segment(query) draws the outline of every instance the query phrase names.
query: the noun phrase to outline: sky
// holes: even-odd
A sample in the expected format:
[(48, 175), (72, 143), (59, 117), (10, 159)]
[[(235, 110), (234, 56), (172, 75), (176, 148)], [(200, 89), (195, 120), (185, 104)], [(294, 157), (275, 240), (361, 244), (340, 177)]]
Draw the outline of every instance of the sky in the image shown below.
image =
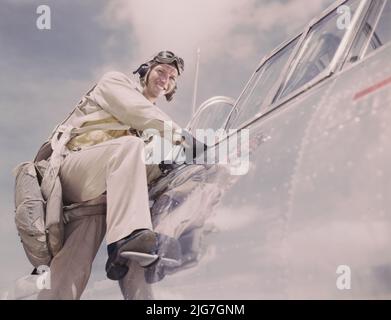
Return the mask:
[[(105, 72), (114, 70), (129, 73), (161, 50), (171, 50), (185, 59), (185, 72), (179, 79), (177, 92), (172, 103), (163, 102), (158, 105), (179, 124), (185, 126), (191, 117), (197, 48), (201, 48), (197, 106), (210, 97), (222, 95), (237, 98), (264, 55), (271, 51), (282, 42), (298, 34), (311, 19), (329, 6), (334, 1), (328, 0), (168, 0), (164, 1), (152, 0), (82, 0), (49, 0), (45, 1), (29, 0), (0, 0), (0, 145), (1, 149), (0, 166), (0, 210), (2, 217), (0, 225), (0, 254), (1, 258), (0, 293), (12, 285), (13, 281), (31, 272), (31, 267), (24, 255), (13, 220), (14, 209), (13, 190), (14, 178), (11, 171), (18, 163), (32, 159), (40, 145), (47, 139), (55, 125), (68, 115), (73, 107)], [(41, 30), (37, 28), (37, 8), (44, 4), (49, 6), (51, 15), (51, 30)]]

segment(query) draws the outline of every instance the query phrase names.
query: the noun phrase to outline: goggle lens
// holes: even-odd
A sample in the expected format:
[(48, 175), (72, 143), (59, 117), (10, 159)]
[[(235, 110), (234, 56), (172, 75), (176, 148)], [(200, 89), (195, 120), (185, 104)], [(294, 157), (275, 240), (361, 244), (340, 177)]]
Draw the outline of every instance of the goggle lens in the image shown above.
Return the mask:
[(175, 61), (179, 69), (183, 72), (184, 68), (184, 60), (181, 58), (176, 56), (173, 52), (169, 51), (160, 51), (154, 59), (156, 61), (162, 63), (171, 63)]

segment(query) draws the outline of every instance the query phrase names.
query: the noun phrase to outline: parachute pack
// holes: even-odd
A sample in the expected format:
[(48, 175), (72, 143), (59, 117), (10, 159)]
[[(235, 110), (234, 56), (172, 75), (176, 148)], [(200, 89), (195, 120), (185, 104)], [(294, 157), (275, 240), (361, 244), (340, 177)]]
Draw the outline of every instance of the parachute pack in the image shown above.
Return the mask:
[[(49, 199), (45, 199), (41, 189), (42, 180), (49, 163), (46, 159), (37, 162), (33, 161), (22, 163), (15, 169), (14, 174), (16, 175), (15, 184), (15, 222), (23, 247), (28, 258), (32, 265), (36, 268), (42, 265), (49, 265), (53, 256), (58, 253), (63, 244), (63, 232), (64, 226), (62, 216), (62, 193), (60, 181), (57, 176), (52, 195)], [(48, 212), (52, 213), (49, 215), (45, 214)]]
[(58, 175), (63, 158), (63, 151), (67, 143), (74, 134), (81, 134), (91, 130), (101, 129), (106, 130), (124, 130), (127, 126), (109, 123), (80, 128), (75, 128), (64, 126), (60, 126), (55, 135), (41, 147), (34, 161), (25, 162), (16, 167), (14, 171), (15, 178), (15, 222), (26, 256), (35, 268), (44, 265), (49, 266), (52, 259), (62, 248), (64, 241), (64, 225), (75, 219), (93, 215), (101, 215), (106, 213), (106, 195), (104, 194), (94, 199), (80, 203), (64, 206), (62, 199), (62, 189), (60, 179)]

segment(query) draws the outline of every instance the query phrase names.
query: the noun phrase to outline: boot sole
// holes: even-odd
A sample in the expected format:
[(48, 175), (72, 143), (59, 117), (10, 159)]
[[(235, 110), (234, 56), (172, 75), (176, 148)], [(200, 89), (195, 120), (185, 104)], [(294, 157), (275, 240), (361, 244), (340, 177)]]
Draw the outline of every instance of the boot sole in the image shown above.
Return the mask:
[(147, 230), (145, 231), (130, 240), (118, 249), (114, 259), (107, 261), (106, 265), (106, 269), (107, 277), (112, 280), (121, 280), (127, 273), (129, 269), (128, 264), (127, 266), (128, 259), (121, 256), (121, 253), (125, 251), (131, 251), (149, 254), (155, 250), (157, 242), (156, 235), (154, 232)]

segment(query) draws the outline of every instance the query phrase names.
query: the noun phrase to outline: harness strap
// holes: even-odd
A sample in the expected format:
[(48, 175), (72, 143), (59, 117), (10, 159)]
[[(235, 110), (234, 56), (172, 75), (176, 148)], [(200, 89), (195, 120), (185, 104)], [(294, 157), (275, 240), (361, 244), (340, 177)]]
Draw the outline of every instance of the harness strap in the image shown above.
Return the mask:
[(41, 188), (44, 199), (47, 200), (49, 197), (54, 187), (61, 165), (65, 153), (66, 143), (70, 140), (71, 134), (73, 127), (69, 126), (63, 132), (59, 132), (55, 134), (51, 141), (53, 152), (50, 159), (49, 164), (42, 180)]
[(64, 207), (63, 218), (64, 224), (67, 224), (73, 221), (77, 220), (82, 219), (88, 216), (96, 216), (105, 215), (106, 213), (106, 204), (95, 204), (97, 205), (85, 206), (80, 206), (66, 211)]
[(100, 124), (92, 125), (81, 128), (75, 128), (71, 126), (63, 125), (59, 126), (57, 131), (51, 140), (51, 145), (53, 150), (47, 170), (43, 178), (41, 187), (44, 198), (47, 200), (52, 191), (62, 163), (64, 157), (67, 153), (66, 145), (70, 140), (72, 136), (76, 134), (81, 134), (93, 130), (129, 130), (130, 126), (123, 125), (118, 123), (104, 123)]
[(81, 219), (87, 216), (104, 215), (106, 214), (107, 200), (106, 195), (104, 194), (96, 198), (82, 203), (77, 203), (63, 207), (63, 220), (65, 224), (66, 224), (75, 220)]

